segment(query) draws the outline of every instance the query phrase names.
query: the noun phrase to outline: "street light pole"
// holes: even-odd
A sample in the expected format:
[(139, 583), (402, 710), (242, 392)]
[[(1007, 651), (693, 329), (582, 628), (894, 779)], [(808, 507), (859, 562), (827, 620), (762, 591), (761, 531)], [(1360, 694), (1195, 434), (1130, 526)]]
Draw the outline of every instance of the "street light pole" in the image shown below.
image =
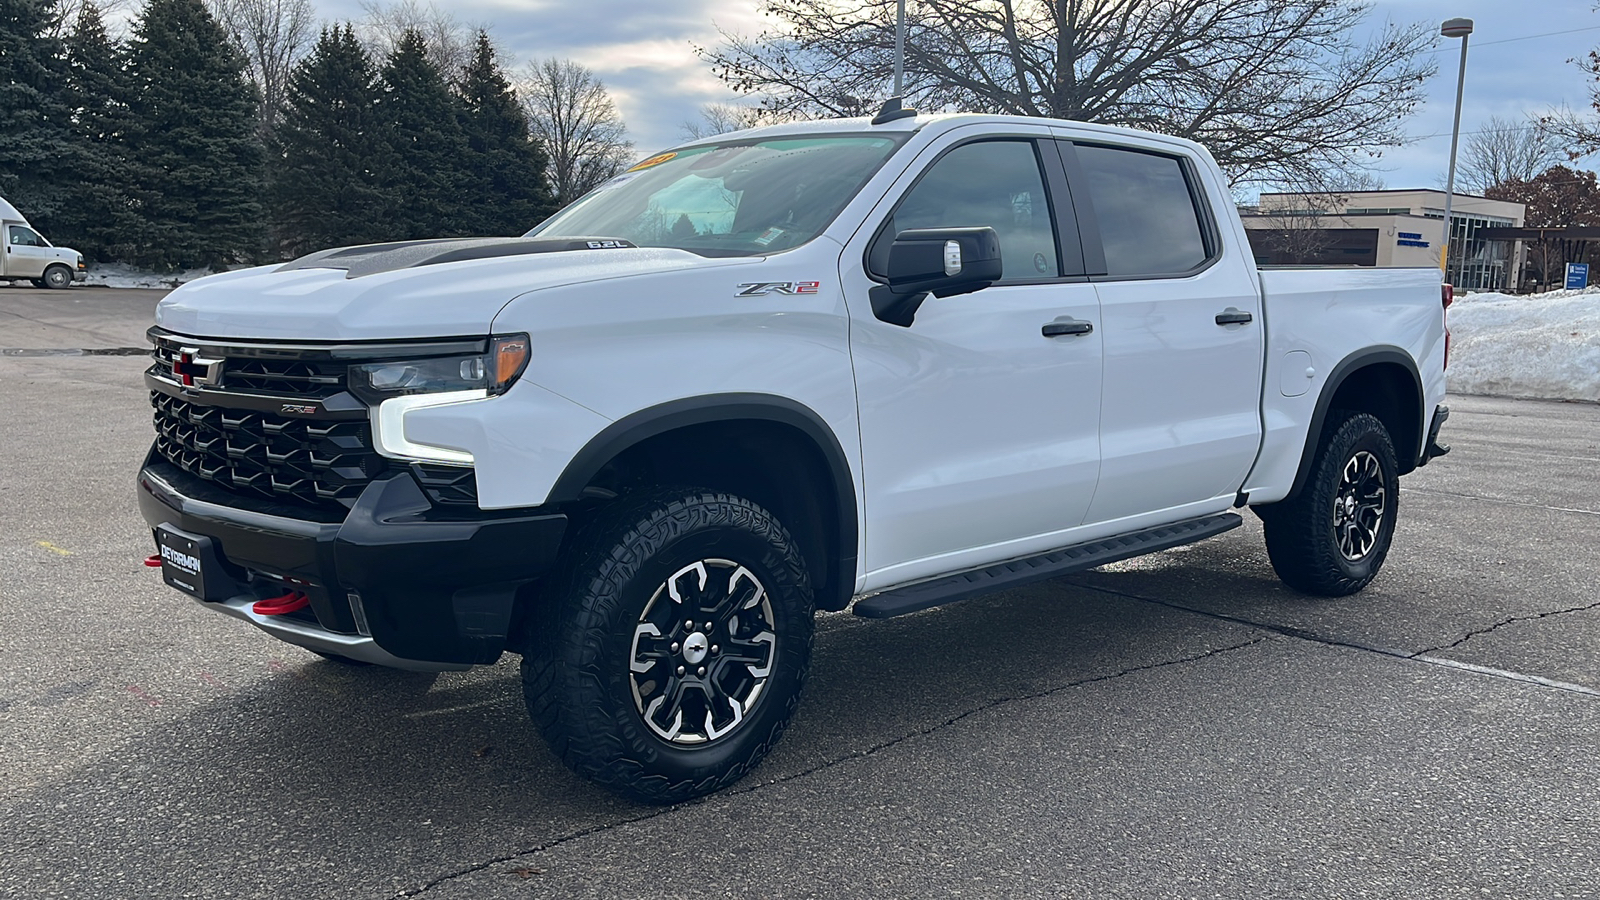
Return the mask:
[(1461, 115), (1469, 36), (1473, 32), (1474, 22), (1469, 18), (1453, 18), (1442, 23), (1441, 34), (1449, 38), (1462, 38), (1451, 147), (1444, 214), (1444, 239), (1441, 249), (1441, 269), (1444, 278), (1448, 280), (1448, 256), (1453, 228), (1451, 219)]
[(905, 32), (905, 0), (898, 0), (897, 9), (894, 77), (894, 97), (903, 97), (904, 48)]

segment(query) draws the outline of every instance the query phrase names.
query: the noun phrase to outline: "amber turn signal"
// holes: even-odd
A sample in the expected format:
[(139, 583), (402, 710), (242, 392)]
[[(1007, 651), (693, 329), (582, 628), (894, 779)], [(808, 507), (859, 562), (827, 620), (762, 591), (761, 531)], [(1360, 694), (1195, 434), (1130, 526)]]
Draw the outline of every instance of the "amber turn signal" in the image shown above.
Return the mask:
[(524, 371), (531, 357), (531, 345), (527, 334), (510, 335), (494, 337), (491, 342), (490, 351), (490, 379), (487, 388), (489, 395), (496, 395), (504, 392)]

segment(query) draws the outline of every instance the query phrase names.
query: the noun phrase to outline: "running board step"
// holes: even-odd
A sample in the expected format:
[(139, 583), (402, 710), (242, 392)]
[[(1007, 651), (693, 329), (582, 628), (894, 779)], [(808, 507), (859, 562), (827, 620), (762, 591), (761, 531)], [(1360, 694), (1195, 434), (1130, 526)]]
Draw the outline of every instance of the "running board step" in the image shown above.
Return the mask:
[(1223, 533), (1242, 525), (1239, 514), (1229, 512), (1216, 515), (1129, 533), (1073, 546), (879, 593), (858, 602), (853, 607), (856, 616), (879, 619), (908, 614), (979, 595), (1016, 587), (1191, 543)]

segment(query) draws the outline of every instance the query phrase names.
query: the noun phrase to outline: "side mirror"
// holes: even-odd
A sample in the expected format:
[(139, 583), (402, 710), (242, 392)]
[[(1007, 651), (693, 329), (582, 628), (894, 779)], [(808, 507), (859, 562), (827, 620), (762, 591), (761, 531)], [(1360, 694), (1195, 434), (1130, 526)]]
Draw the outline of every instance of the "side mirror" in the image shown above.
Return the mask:
[(981, 290), (1001, 279), (1002, 263), (998, 237), (993, 227), (965, 227), (913, 229), (900, 232), (891, 244), (887, 264), (887, 283), (874, 286), (869, 294), (875, 316), (886, 323), (908, 328), (928, 293), (938, 297), (948, 297)]

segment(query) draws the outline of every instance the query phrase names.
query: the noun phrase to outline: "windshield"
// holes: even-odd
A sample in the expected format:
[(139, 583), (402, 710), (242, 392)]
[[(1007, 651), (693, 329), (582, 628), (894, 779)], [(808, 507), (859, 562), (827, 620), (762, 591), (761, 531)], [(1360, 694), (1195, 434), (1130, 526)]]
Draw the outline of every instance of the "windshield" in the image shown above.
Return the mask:
[(626, 239), (641, 247), (677, 248), (708, 256), (761, 256), (805, 244), (822, 231), (902, 141), (902, 137), (849, 135), (744, 141), (697, 147), (655, 155), (600, 186), (526, 235), (530, 237), (597, 237)]

